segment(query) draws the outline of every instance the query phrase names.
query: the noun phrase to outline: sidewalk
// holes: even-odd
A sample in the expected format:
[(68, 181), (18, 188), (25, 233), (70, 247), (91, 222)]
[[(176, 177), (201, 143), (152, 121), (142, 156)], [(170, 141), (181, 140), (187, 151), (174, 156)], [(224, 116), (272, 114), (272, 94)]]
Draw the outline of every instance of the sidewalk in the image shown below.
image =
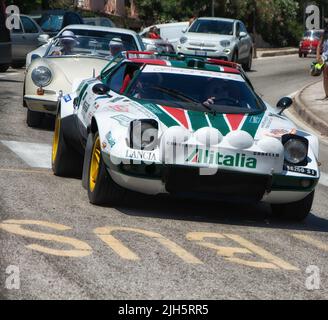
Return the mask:
[(320, 100), (325, 96), (323, 88), (322, 80), (320, 77), (320, 81), (307, 86), (300, 91), (295, 97), (294, 100), (295, 110), (302, 119), (311, 126), (317, 130), (323, 135), (328, 136), (328, 100)]
[(298, 48), (281, 48), (273, 49), (275, 48), (265, 49), (258, 48), (257, 51), (257, 58), (271, 57), (289, 55), (298, 54), (299, 50)]

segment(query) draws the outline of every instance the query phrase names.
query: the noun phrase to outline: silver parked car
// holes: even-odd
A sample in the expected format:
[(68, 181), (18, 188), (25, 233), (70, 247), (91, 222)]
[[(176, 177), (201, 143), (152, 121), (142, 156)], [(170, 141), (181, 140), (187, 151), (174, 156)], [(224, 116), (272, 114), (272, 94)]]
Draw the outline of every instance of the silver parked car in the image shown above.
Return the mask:
[(184, 35), (180, 39), (177, 49), (179, 53), (202, 56), (205, 56), (241, 63), (245, 70), (250, 70), (252, 65), (253, 46), (253, 42), (251, 37), (248, 33), (246, 28), (243, 22), (234, 19), (212, 18), (203, 17), (195, 20), (190, 27), (186, 30)]
[(38, 25), (33, 19), (29, 17), (24, 15), (20, 15), (20, 29), (14, 29), (11, 31), (12, 53), (12, 62), (11, 64), (13, 68), (20, 68), (24, 66), (26, 59), (26, 55), (31, 51), (35, 49), (41, 45), (38, 39), (40, 35), (45, 34), (42, 30)]

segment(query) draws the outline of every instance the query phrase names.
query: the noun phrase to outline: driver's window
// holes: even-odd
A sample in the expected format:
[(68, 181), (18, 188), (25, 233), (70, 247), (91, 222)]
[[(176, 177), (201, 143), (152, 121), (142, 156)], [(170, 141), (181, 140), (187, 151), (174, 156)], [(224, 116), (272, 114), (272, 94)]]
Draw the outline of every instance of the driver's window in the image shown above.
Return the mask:
[(112, 90), (119, 93), (123, 85), (124, 78), (127, 65), (125, 64), (123, 65), (111, 75), (107, 82), (107, 84), (110, 88)]

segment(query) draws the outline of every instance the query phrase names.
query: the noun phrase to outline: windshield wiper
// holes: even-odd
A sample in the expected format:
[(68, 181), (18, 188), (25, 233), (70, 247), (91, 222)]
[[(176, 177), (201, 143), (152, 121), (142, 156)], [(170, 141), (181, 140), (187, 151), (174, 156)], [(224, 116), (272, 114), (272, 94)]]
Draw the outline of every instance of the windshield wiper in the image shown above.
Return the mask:
[(197, 106), (201, 105), (214, 115), (216, 115), (216, 111), (211, 108), (210, 106), (200, 102), (198, 100), (184, 94), (174, 89), (167, 88), (159, 86), (154, 86), (156, 87), (151, 87), (153, 88), (168, 94), (174, 97), (180, 98), (186, 102), (192, 103), (197, 105)]

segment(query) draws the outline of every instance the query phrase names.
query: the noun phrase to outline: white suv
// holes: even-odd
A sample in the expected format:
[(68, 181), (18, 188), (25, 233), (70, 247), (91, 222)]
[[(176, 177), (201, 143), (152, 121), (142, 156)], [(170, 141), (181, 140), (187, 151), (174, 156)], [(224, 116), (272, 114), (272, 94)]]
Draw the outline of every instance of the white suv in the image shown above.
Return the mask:
[(232, 19), (202, 17), (195, 20), (190, 27), (186, 30), (184, 35), (181, 37), (177, 47), (179, 53), (202, 56), (206, 56), (241, 63), (245, 70), (250, 70), (252, 65), (253, 43), (251, 36), (249, 35), (245, 26), (241, 21)]

